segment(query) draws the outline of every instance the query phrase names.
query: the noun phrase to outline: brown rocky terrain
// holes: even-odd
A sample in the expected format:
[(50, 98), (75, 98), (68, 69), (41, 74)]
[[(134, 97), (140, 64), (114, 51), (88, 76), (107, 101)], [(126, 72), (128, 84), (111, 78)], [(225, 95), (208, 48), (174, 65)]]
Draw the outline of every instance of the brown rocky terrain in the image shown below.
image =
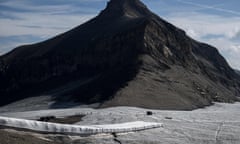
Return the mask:
[(101, 103), (100, 107), (119, 106), (134, 106), (147, 108), (188, 110), (201, 107), (212, 104), (213, 101), (224, 102), (234, 102), (240, 94), (240, 78), (220, 54), (217, 49), (209, 45), (193, 40), (182, 30), (165, 21), (153, 13), (142, 3), (138, 0), (111, 0), (103, 11), (98, 16), (87, 22), (67, 32), (46, 41), (31, 45), (21, 46), (6, 54), (0, 57), (0, 86), (1, 100), (0, 104), (4, 105), (22, 98), (43, 95), (51, 95), (58, 101), (74, 100), (83, 103)]

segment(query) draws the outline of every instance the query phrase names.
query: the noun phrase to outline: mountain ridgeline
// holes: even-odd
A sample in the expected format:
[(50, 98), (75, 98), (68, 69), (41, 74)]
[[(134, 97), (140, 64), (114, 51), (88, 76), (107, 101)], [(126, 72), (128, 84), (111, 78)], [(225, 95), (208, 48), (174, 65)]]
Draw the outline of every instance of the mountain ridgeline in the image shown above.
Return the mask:
[(79, 102), (88, 104), (93, 103), (101, 103), (100, 107), (119, 106), (134, 106), (147, 108), (189, 110), (209, 105), (214, 101), (225, 102), (235, 102), (240, 94), (240, 78), (219, 53), (217, 49), (209, 45), (198, 42), (192, 39), (182, 30), (165, 21), (150, 11), (143, 3), (138, 0), (112, 0), (108, 2), (107, 6), (98, 16), (79, 26), (67, 32), (46, 41), (31, 45), (19, 46), (12, 51), (0, 57), (0, 80), (1, 106), (27, 97), (43, 95), (53, 95), (56, 101), (67, 100), (73, 100)]

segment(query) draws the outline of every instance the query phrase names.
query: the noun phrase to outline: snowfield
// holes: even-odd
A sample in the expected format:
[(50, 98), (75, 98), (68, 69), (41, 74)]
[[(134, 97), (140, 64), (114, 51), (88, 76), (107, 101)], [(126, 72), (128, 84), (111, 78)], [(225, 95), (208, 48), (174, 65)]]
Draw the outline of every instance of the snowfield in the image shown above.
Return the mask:
[(120, 124), (102, 125), (83, 126), (77, 125), (58, 124), (54, 123), (42, 122), (37, 121), (20, 119), (4, 117), (0, 117), (0, 125), (2, 126), (6, 126), (15, 128), (19, 128), (36, 131), (41, 132), (55, 133), (70, 134), (76, 134), (89, 135), (93, 134), (110, 133), (124, 133), (128, 132), (144, 130), (153, 128), (157, 128), (162, 126), (162, 124), (158, 123), (148, 122), (144, 122), (140, 121), (125, 123)]
[[(131, 107), (117, 107), (102, 109), (82, 108), (60, 109), (50, 109), (30, 111), (27, 108), (24, 112), (24, 107), (21, 108), (22, 112), (17, 112), (19, 109), (14, 110), (13, 106), (10, 112), (6, 112), (6, 108), (0, 109), (0, 116), (21, 119), (36, 120), (43, 116), (55, 116), (60, 118), (69, 116), (82, 114), (85, 115), (82, 120), (74, 124), (78, 127), (89, 126), (95, 130), (99, 127), (95, 125), (100, 125), (104, 129), (108, 127), (112, 129), (119, 127), (124, 128), (120, 124), (132, 125), (128, 128), (138, 127), (149, 126), (159, 126), (162, 122), (163, 127), (156, 128), (122, 134), (117, 134), (117, 140), (126, 144), (240, 144), (240, 103), (228, 104), (220, 103), (216, 103), (212, 106), (192, 111), (175, 111), (153, 110)], [(64, 142), (60, 141), (60, 143), (72, 143), (76, 144), (83, 143), (97, 144), (101, 143), (108, 144), (112, 144), (116, 143), (115, 138), (109, 132), (109, 135), (92, 136), (82, 137), (81, 135), (73, 137), (70, 137), (66, 134), (59, 136), (53, 134), (52, 136), (41, 134), (42, 137), (55, 141), (56, 139), (65, 140)], [(147, 115), (146, 111), (152, 111), (153, 115)], [(34, 123), (30, 124), (34, 129)], [(16, 131), (13, 136), (18, 135)], [(50, 128), (42, 128), (46, 130)], [(30, 103), (28, 108), (31, 108)]]

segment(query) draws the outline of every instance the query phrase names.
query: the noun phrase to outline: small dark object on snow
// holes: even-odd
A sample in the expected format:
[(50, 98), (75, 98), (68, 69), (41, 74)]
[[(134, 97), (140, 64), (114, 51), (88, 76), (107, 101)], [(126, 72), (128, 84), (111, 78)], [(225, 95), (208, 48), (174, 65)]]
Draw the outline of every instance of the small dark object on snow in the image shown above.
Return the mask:
[(171, 117), (165, 117), (165, 119), (167, 119), (171, 120), (173, 118)]
[(147, 111), (146, 114), (149, 115), (153, 115), (153, 112), (151, 111)]

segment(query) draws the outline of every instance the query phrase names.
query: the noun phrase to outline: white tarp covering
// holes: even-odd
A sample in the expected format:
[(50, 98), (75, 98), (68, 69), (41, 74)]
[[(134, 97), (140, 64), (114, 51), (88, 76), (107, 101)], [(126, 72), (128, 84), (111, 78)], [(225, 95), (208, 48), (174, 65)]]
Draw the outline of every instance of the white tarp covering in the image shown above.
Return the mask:
[(82, 126), (78, 125), (58, 124), (54, 123), (42, 122), (30, 120), (20, 119), (5, 117), (0, 117), (0, 124), (1, 126), (5, 126), (17, 128), (21, 128), (35, 131), (52, 133), (56, 133), (77, 134), (90, 134), (111, 133), (119, 133), (136, 131), (154, 128), (162, 127), (162, 124), (160, 123), (146, 122), (140, 121), (125, 123), (120, 124), (100, 125)]

